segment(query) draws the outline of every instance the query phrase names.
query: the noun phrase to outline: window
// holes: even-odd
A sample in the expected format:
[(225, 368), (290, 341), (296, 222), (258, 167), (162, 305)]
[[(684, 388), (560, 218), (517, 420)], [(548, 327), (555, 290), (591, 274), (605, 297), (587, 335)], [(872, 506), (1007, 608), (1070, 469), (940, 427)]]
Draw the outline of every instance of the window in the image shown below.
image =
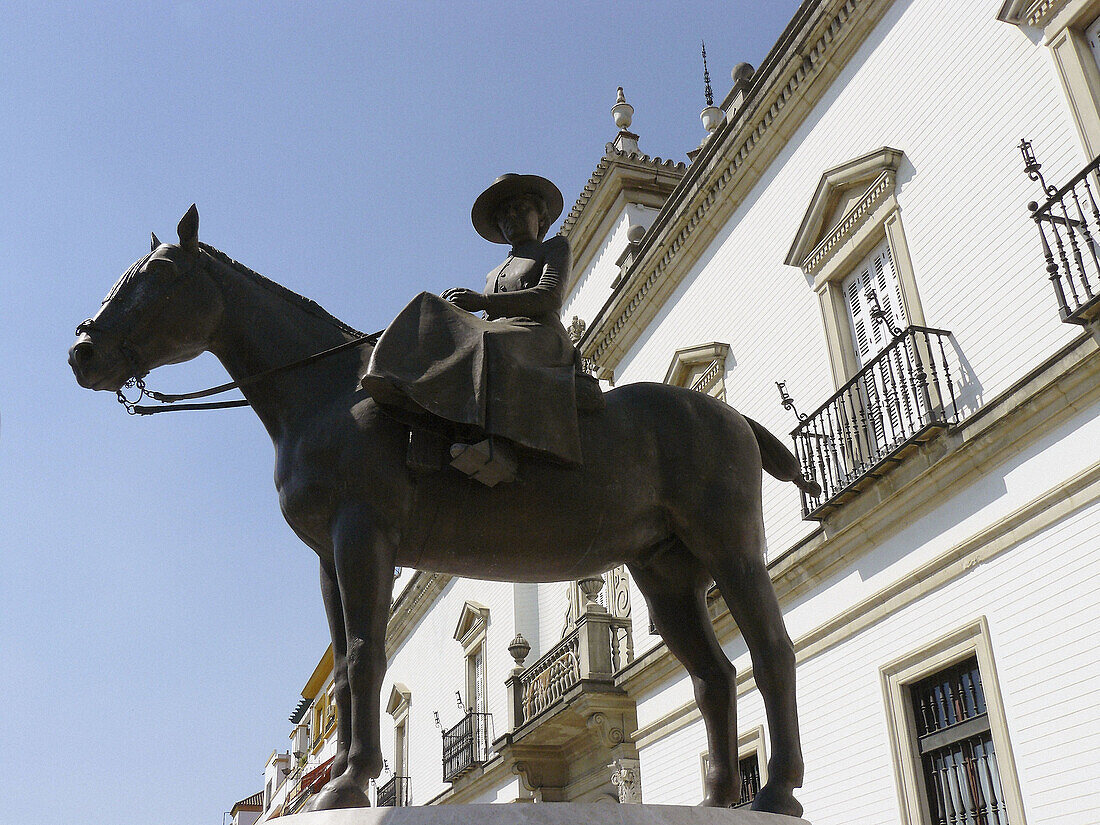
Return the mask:
[(971, 656), (961, 662), (944, 669), (910, 687), (909, 692), (921, 762), (926, 799), (933, 823), (971, 822), (987, 825), (1009, 825), (989, 723), (987, 707), (976, 657)]
[(903, 824), (917, 825), (1023, 825), (1023, 811), (985, 622), (984, 618), (882, 669), (891, 737), (903, 806)]
[(483, 605), (468, 600), (464, 605), (453, 637), (462, 645), (465, 656), (465, 703), (467, 711), (479, 713), (487, 713), (487, 686), (485, 650), (486, 634), (489, 617), (489, 609)]
[[(766, 768), (764, 756), (764, 748), (763, 727), (757, 727), (740, 735), (738, 739), (738, 764), (741, 777), (741, 789), (739, 801), (734, 807), (748, 807), (766, 780)], [(705, 780), (709, 764), (709, 754), (705, 752), (700, 756), (703, 783), (705, 791)]]
[(897, 327), (904, 328), (910, 324), (925, 324), (895, 192), (897, 173), (905, 157), (900, 150), (884, 147), (824, 172), (784, 263), (799, 267), (812, 282), (820, 303), (834, 380), (839, 388), (890, 340), (887, 325), (870, 319), (871, 301), (875, 301)]
[(393, 769), (391, 779), (378, 787), (375, 804), (382, 807), (389, 806), (402, 806), (410, 804), (409, 769), (409, 709), (411, 702), (411, 692), (403, 683), (395, 683), (392, 687), (385, 711), (394, 718), (394, 734)]
[(1089, 158), (1100, 155), (1100, 68), (1097, 36), (1100, 29), (1100, 0), (1006, 0), (997, 18), (1027, 28), (1037, 28), (1042, 31), (1043, 41), (1051, 50), (1056, 70), (1065, 94), (1071, 115), (1086, 153)]
[(468, 710), (481, 714), (488, 712), (487, 703), (487, 692), (485, 668), (485, 646), (483, 642), (473, 650), (468, 652), (466, 658), (466, 697)]
[(856, 267), (851, 273), (842, 280), (840, 290), (845, 301), (856, 366), (861, 367), (871, 360), (891, 342), (892, 337), (887, 324), (873, 317), (872, 313), (876, 308), (885, 311), (892, 324), (899, 328), (907, 327), (904, 305), (888, 242), (884, 239)]

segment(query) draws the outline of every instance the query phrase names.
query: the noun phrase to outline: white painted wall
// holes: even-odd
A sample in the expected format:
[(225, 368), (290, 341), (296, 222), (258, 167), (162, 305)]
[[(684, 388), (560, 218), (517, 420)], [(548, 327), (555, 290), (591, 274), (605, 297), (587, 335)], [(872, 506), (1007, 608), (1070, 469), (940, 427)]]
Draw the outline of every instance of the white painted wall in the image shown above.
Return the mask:
[[(493, 717), (497, 736), (505, 731), (507, 720), (505, 680), (514, 664), (506, 649), (515, 634), (514, 584), (480, 581), (456, 578), (451, 580), (418, 627), (393, 653), (382, 691), (384, 704), (395, 681), (404, 683), (411, 691), (408, 726), (411, 791), (413, 804), (423, 804), (449, 787), (442, 779), (442, 738), (432, 713), (437, 710), (445, 730), (457, 723), (464, 713), (457, 705), (455, 691), (461, 691), (464, 702), (468, 702), (463, 648), (453, 637), (465, 600), (475, 601), (489, 608), (490, 614), (486, 635), (486, 668), (488, 708)], [(382, 736), (383, 756), (393, 764), (393, 721), (388, 715), (382, 714)]]
[[(811, 412), (834, 392), (817, 296), (799, 269), (782, 264), (823, 171), (886, 144), (906, 152), (898, 177), (897, 197), (928, 324), (952, 330), (984, 399), (992, 398), (1078, 332), (1059, 321), (1034, 228), (1024, 205), (1041, 194), (1024, 173), (1016, 145), (1024, 134), (1032, 138), (1050, 180), (1065, 181), (1085, 163), (1046, 49), (1031, 42), (1017, 28), (997, 21), (998, 0), (947, 4), (930, 0), (897, 1), (708, 249), (616, 371), (616, 383), (662, 379), (676, 348), (717, 340), (731, 344), (725, 380), (729, 404), (785, 437), (796, 421), (780, 407), (774, 382), (783, 379), (802, 412)], [(771, 555), (789, 548), (813, 526), (801, 520), (796, 488), (767, 478), (764, 484), (766, 527)]]
[[(714, 340), (731, 344), (726, 396), (733, 406), (784, 435), (795, 422), (779, 405), (773, 381), (784, 380), (802, 412), (810, 412), (834, 391), (817, 298), (801, 272), (782, 263), (820, 176), (831, 167), (886, 144), (906, 152), (896, 192), (927, 323), (953, 331), (980, 402), (992, 399), (1080, 332), (1060, 322), (1025, 203), (1041, 194), (1023, 174), (1016, 144), (1022, 136), (1033, 140), (1049, 180), (1064, 182), (1085, 163), (1046, 49), (996, 18), (999, 1), (946, 4), (929, 0), (896, 2), (616, 371), (617, 383), (662, 378), (675, 349)], [(1100, 821), (1094, 783), (1100, 772), (1100, 659), (1089, 633), (1099, 617), (1100, 505), (1093, 504), (1058, 522), (799, 666), (798, 676), (802, 734), (809, 774), (801, 799), (815, 824), (898, 821), (898, 800), (879, 671), (882, 665), (984, 615), (988, 621), (1028, 823)], [(784, 609), (792, 637), (804, 634), (1096, 462), (1100, 440), (1100, 407), (1093, 405), (1000, 465), (960, 479), (957, 492), (934, 511), (879, 537), (876, 549)], [(699, 755), (706, 749), (702, 723), (697, 720), (642, 748), (642, 779), (646, 803), (695, 804), (702, 795)], [(770, 555), (786, 550), (813, 527), (801, 521), (794, 488), (766, 478), (764, 492)], [(693, 699), (686, 674), (637, 697), (642, 728)], [(752, 691), (740, 703), (740, 730), (766, 724), (758, 694)], [(644, 602), (633, 593), (636, 649), (647, 649)], [(749, 659), (739, 636), (726, 644), (727, 653), (742, 668)]]
[[(808, 774), (800, 796), (808, 819), (818, 825), (899, 821), (898, 802), (879, 668), (883, 665), (983, 616), (988, 619), (997, 674), (1029, 825), (1100, 821), (1100, 800), (1094, 790), (1100, 758), (1100, 672), (1092, 632), (1100, 618), (1100, 572), (1094, 554), (1100, 543), (1100, 505), (1095, 504), (1068, 517), (798, 666), (798, 683), (801, 733)], [(697, 756), (706, 749), (702, 723), (697, 721), (642, 749), (641, 768), (645, 802), (694, 805), (703, 794)], [(739, 727), (744, 730), (766, 723), (758, 693), (753, 690), (739, 703)], [(655, 704), (648, 699), (639, 706), (639, 717), (649, 718)]]
[(621, 272), (616, 262), (628, 245), (627, 233), (631, 225), (649, 228), (660, 210), (628, 202), (618, 216), (609, 235), (604, 239), (592, 260), (579, 276), (564, 305), (561, 317), (567, 329), (574, 316), (579, 317), (589, 325), (612, 294), (611, 285)]
[(543, 655), (562, 639), (569, 607), (567, 581), (538, 584), (540, 628), (538, 652), (536, 657), (533, 641), (533, 651), (526, 664), (533, 664), (539, 656)]

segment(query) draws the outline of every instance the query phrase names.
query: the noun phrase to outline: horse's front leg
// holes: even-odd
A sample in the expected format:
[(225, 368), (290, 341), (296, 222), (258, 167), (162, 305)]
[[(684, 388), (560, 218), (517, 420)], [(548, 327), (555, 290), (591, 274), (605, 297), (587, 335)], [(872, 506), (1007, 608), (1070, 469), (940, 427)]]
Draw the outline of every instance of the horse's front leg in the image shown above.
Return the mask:
[(330, 775), (333, 780), (343, 774), (347, 767), (351, 736), (351, 724), (352, 718), (351, 695), (347, 666), (347, 641), (343, 608), (338, 585), (334, 562), (322, 560), (320, 564), (320, 577), (321, 591), (332, 642), (334, 694), (337, 707), (337, 748)]
[[(313, 810), (369, 806), (367, 791), (370, 781), (379, 775), (383, 764), (380, 740), (380, 694), (386, 667), (385, 636), (392, 593), (395, 550), (377, 528), (366, 506), (354, 505), (341, 510), (333, 522), (334, 564), (339, 599), (343, 615), (348, 712), (338, 705), (339, 712), (347, 717), (346, 766), (339, 776), (328, 783), (311, 806)], [(345, 724), (342, 718), (338, 754), (343, 753)], [(337, 634), (334, 630), (334, 657)]]

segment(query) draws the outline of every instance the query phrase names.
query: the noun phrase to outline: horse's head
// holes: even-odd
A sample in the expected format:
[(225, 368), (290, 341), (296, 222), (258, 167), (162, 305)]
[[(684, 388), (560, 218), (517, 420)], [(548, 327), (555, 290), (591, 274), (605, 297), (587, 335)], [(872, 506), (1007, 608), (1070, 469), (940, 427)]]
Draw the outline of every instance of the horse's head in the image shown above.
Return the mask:
[(193, 204), (178, 224), (179, 244), (163, 244), (153, 235), (150, 253), (133, 264), (109, 292), (96, 315), (77, 326), (77, 340), (69, 350), (69, 362), (80, 385), (89, 389), (117, 391), (131, 378), (140, 378), (156, 367), (188, 360), (208, 349), (211, 337), (222, 315), (223, 305), (220, 293), (206, 269), (203, 252), (198, 241), (198, 212)]

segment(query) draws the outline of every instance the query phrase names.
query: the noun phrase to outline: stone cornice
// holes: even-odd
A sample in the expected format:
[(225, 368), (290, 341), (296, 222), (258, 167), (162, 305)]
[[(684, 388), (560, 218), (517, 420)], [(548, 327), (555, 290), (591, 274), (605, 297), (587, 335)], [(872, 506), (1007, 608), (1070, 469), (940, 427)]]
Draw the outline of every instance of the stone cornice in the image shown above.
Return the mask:
[(629, 201), (657, 208), (663, 205), (668, 196), (687, 172), (687, 166), (683, 163), (649, 156), (639, 152), (617, 149), (613, 143), (607, 143), (604, 154), (563, 223), (559, 233), (569, 239), (573, 255), (573, 270), (567, 289), (571, 288), (593, 257), (595, 241), (602, 239), (610, 227), (605, 225), (606, 220), (615, 218), (613, 206), (622, 194)]
[(391, 655), (412, 632), (434, 603), (436, 599), (453, 577), (447, 574), (417, 571), (392, 606), (386, 634), (386, 646), (387, 656)]
[(580, 341), (583, 354), (605, 370), (612, 370), (705, 248), (782, 147), (889, 6), (889, 0), (832, 0), (832, 2), (805, 2), (758, 72), (743, 108), (709, 140), (659, 214), (628, 274)]

